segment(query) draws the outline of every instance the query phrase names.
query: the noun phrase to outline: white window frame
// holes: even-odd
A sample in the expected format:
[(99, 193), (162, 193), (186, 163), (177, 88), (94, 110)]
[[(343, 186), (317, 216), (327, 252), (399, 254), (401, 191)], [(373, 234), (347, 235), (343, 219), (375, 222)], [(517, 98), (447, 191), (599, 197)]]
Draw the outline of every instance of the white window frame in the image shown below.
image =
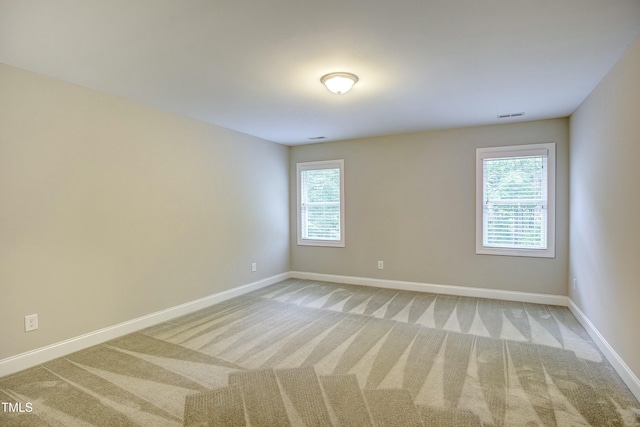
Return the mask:
[[(556, 176), (556, 143), (542, 143), (536, 144), (480, 148), (476, 149), (476, 253), (480, 254), (514, 256), (555, 258), (555, 198)], [(522, 157), (543, 154), (547, 154), (547, 249), (511, 248), (488, 246), (483, 245), (484, 221), (483, 197), (484, 191), (483, 172), (483, 159), (493, 158)]]
[[(345, 247), (345, 208), (344, 185), (344, 159), (334, 160), (308, 162), (296, 163), (297, 200), (297, 244), (304, 246), (344, 247)], [(311, 170), (318, 170), (322, 169), (340, 169), (340, 239), (335, 240), (303, 239), (302, 232), (302, 205), (301, 182), (301, 172)]]

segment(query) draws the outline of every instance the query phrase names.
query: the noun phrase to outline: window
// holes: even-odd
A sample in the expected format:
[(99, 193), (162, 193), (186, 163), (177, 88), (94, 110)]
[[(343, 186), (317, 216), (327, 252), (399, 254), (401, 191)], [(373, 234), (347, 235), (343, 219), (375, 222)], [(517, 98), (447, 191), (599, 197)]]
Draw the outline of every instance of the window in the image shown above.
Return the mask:
[(330, 161), (297, 163), (297, 195), (298, 245), (345, 247), (344, 228), (344, 160), (334, 160)]
[(555, 257), (555, 143), (485, 148), (476, 149), (476, 253), (483, 254), (540, 257)]

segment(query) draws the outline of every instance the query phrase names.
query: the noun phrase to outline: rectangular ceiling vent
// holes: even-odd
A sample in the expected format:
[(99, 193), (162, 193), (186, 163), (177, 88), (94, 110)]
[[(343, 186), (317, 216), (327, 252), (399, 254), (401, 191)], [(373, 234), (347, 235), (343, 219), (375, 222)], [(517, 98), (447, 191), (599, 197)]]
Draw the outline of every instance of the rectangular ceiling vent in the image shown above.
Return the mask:
[(515, 117), (519, 117), (524, 116), (524, 112), (518, 112), (520, 113), (515, 113), (500, 115), (497, 116), (498, 119), (510, 118)]

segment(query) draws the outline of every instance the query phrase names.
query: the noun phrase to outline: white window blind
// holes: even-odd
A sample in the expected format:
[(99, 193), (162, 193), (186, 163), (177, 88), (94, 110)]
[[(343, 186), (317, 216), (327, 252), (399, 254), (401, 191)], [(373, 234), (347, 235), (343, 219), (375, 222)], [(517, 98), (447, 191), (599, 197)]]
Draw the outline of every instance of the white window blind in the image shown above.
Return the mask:
[[(481, 194), (481, 206), (478, 210), (481, 214), (481, 241), (478, 252), (512, 255), (545, 256), (553, 256), (553, 224), (553, 201), (548, 199), (554, 194), (550, 186), (555, 180), (555, 170), (553, 159), (549, 161), (553, 144), (540, 144), (539, 146), (503, 147), (499, 149), (479, 149), (478, 158), (479, 175), (482, 185), (478, 190)], [(516, 253), (510, 253), (511, 250), (521, 251)]]
[(539, 156), (487, 159), (483, 159), (484, 205), (484, 234), (483, 245), (488, 246), (514, 248), (547, 249), (547, 181), (546, 177), (547, 161), (546, 155)]
[(298, 244), (307, 245), (344, 246), (343, 219), (343, 160), (322, 162), (311, 162), (298, 164)]

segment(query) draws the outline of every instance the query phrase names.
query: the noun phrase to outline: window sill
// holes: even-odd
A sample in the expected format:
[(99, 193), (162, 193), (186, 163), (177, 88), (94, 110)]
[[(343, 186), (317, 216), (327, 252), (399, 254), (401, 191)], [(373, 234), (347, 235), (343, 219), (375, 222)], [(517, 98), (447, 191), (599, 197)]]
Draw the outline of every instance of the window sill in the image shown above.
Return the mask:
[(302, 239), (297, 242), (298, 246), (306, 246), (329, 247), (345, 247), (345, 244), (343, 240), (338, 241), (328, 240), (314, 240)]
[(481, 255), (513, 256), (520, 257), (547, 258), (555, 258), (555, 251), (552, 249), (518, 249), (496, 248), (482, 247), (476, 249), (476, 254)]

